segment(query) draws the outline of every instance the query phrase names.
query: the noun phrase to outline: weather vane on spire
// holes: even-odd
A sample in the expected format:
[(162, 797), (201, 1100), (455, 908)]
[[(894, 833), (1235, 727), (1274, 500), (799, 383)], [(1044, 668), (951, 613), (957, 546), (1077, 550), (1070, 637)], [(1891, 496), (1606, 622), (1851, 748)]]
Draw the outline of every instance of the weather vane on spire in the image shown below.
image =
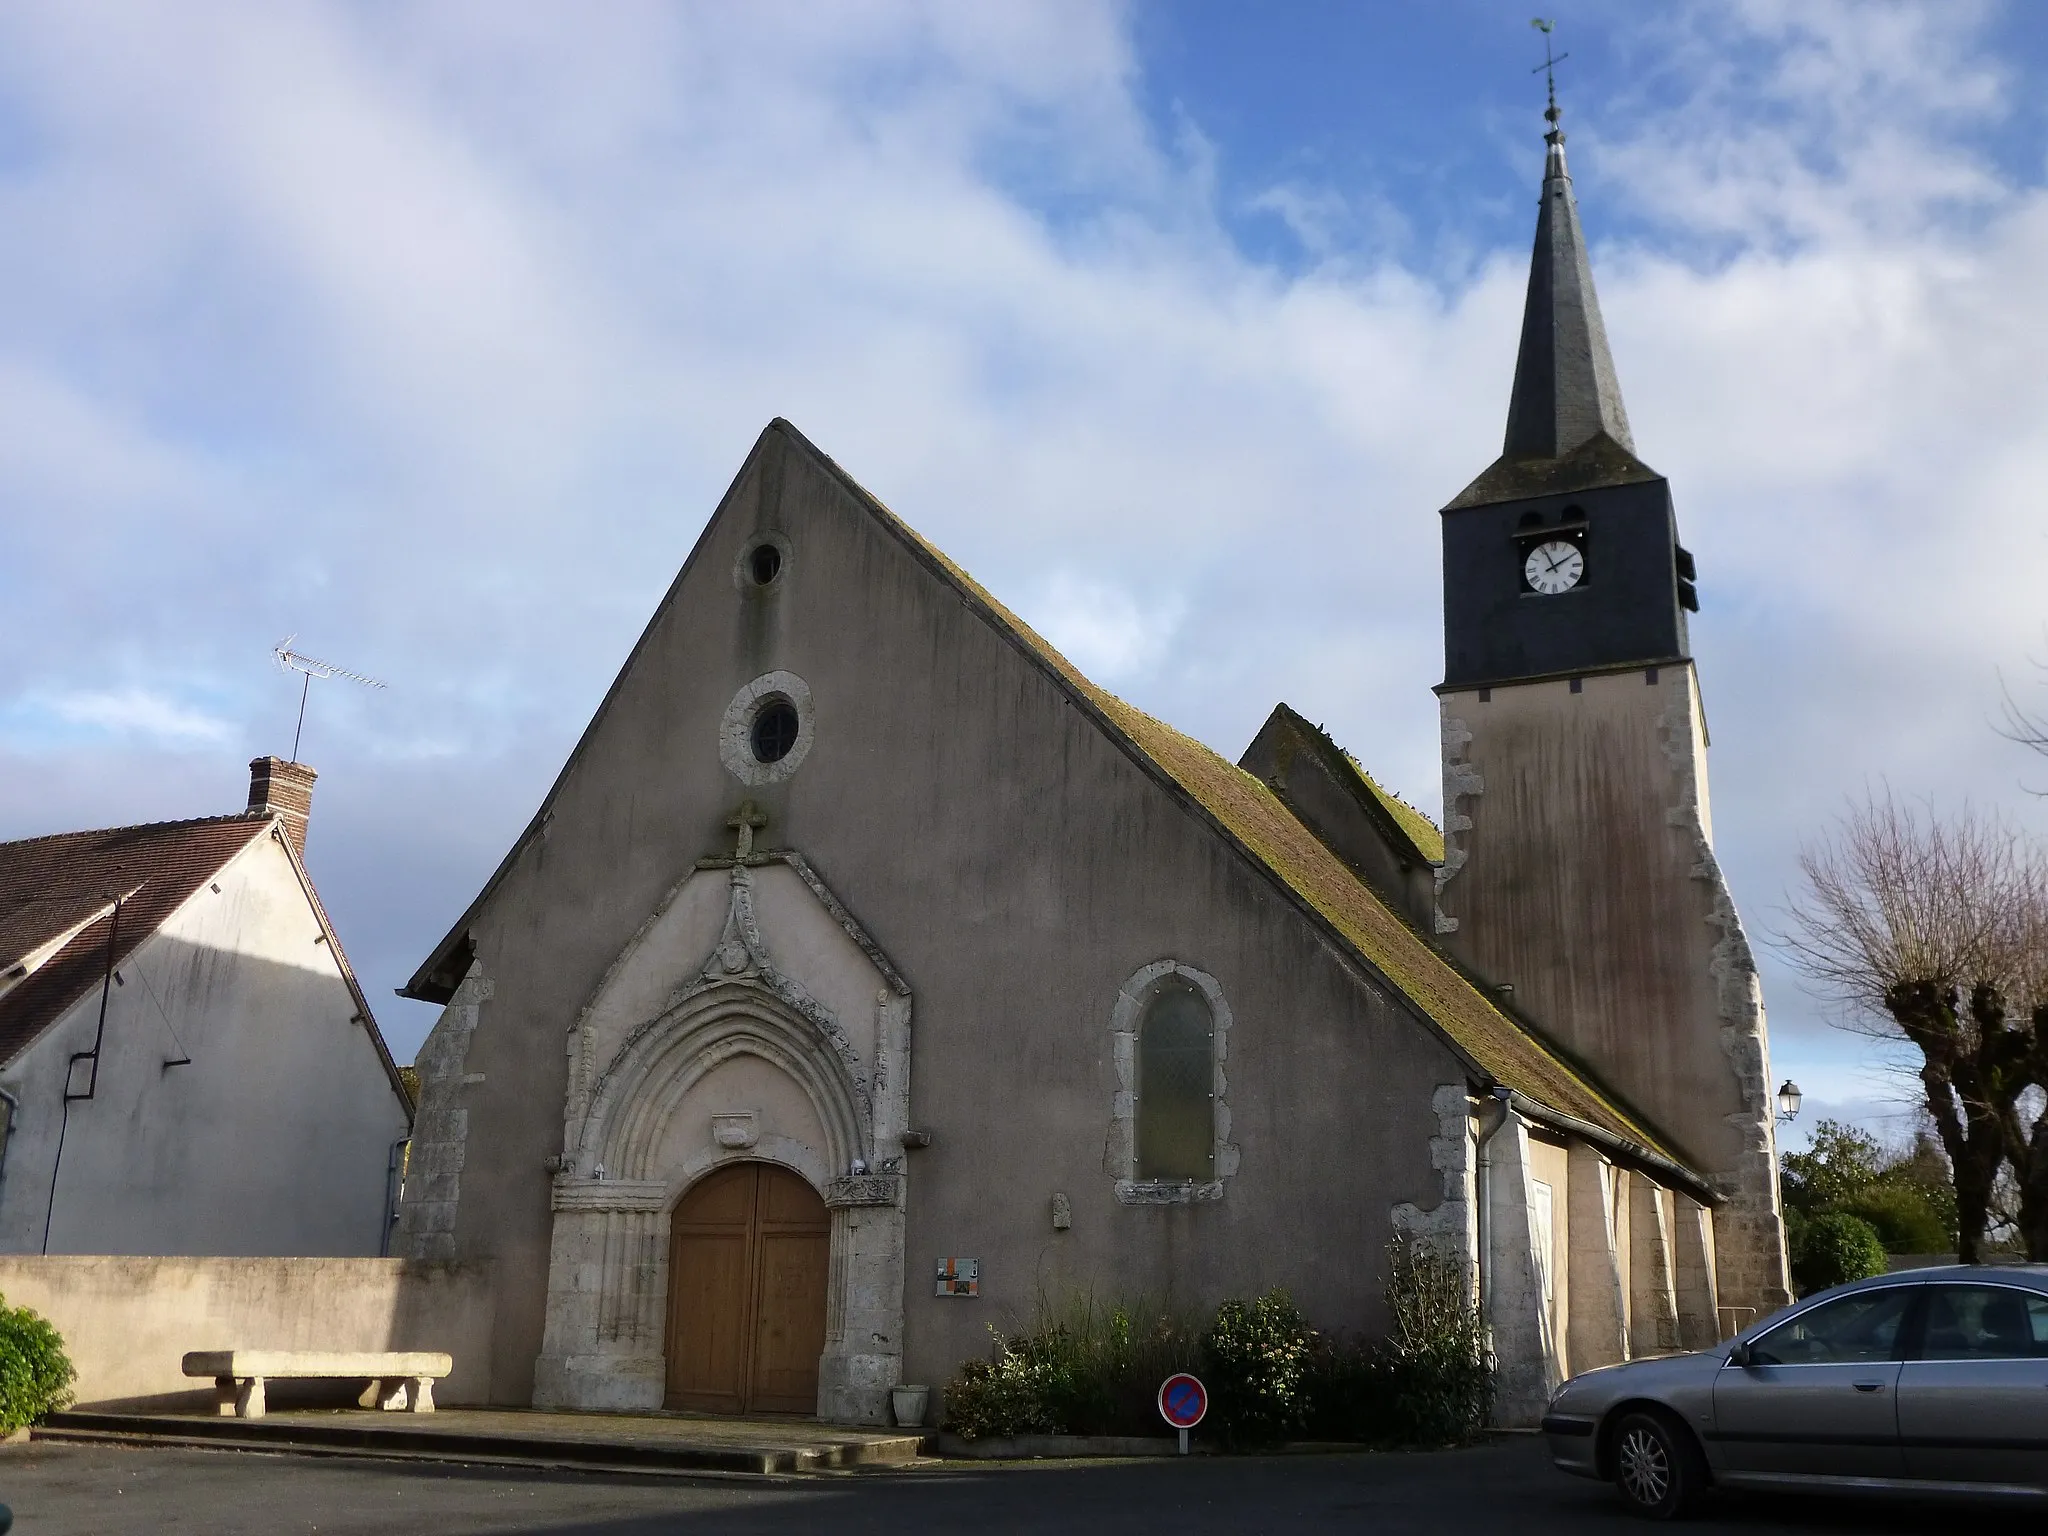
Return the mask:
[(1550, 134), (1562, 138), (1560, 126), (1561, 112), (1556, 102), (1554, 66), (1568, 58), (1570, 54), (1552, 55), (1552, 39), (1555, 23), (1552, 19), (1538, 17), (1531, 19), (1531, 26), (1542, 33), (1545, 39), (1546, 57), (1544, 63), (1530, 72), (1545, 72), (1548, 88), (1548, 105), (1544, 116), (1550, 124)]

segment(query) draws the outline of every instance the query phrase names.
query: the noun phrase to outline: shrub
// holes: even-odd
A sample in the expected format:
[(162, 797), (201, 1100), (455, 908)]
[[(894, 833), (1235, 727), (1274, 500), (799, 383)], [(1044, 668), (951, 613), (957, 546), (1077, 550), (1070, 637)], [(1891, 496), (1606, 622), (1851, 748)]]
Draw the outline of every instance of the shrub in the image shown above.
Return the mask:
[(1201, 1341), (1212, 1408), (1224, 1439), (1235, 1445), (1271, 1444), (1301, 1431), (1308, 1419), (1307, 1375), (1317, 1340), (1284, 1290), (1274, 1290), (1257, 1299), (1225, 1301)]
[(1050, 1377), (1056, 1385), (1056, 1412), (1071, 1432), (1079, 1434), (1140, 1436), (1157, 1435), (1165, 1429), (1155, 1405), (1159, 1384), (1176, 1372), (1195, 1369), (1202, 1357), (1196, 1324), (1164, 1303), (1145, 1300), (1103, 1306), (1082, 1294), (1057, 1305), (1041, 1301), (1032, 1346), (1049, 1363), (1058, 1362)]
[(1863, 1220), (1875, 1231), (1887, 1253), (1906, 1254), (1939, 1254), (1953, 1251), (1955, 1244), (1953, 1229), (1924, 1191), (1910, 1184), (1885, 1180), (1858, 1193), (1841, 1207), (1843, 1213)]
[(69, 1404), (75, 1373), (56, 1328), (29, 1308), (8, 1308), (0, 1297), (0, 1432), (10, 1433)]
[(1041, 1296), (1029, 1331), (1011, 1338), (991, 1329), (992, 1357), (963, 1363), (946, 1393), (946, 1428), (968, 1439), (1053, 1434), (1149, 1436), (1162, 1433), (1155, 1395), (1166, 1376), (1197, 1368), (1212, 1396), (1205, 1429), (1235, 1447), (1260, 1446), (1300, 1435), (1373, 1444), (1444, 1445), (1468, 1442), (1484, 1427), (1491, 1406), (1494, 1370), (1464, 1261), (1404, 1236), (1390, 1245), (1386, 1296), (1394, 1327), (1385, 1341), (1369, 1342), (1322, 1336), (1310, 1329), (1284, 1290), (1222, 1304), (1205, 1330), (1160, 1303), (1100, 1305), (1085, 1294), (1054, 1303)]
[(1309, 1432), (1314, 1438), (1380, 1444), (1435, 1446), (1462, 1444), (1476, 1438), (1486, 1425), (1492, 1404), (1494, 1366), (1472, 1294), (1469, 1271), (1464, 1261), (1405, 1235), (1390, 1243), (1386, 1295), (1393, 1326), (1388, 1338), (1375, 1344), (1322, 1341), (1312, 1355), (1308, 1372)]
[(947, 1428), (967, 1439), (996, 1438), (1059, 1432), (1062, 1428), (1048, 1403), (1043, 1381), (1028, 1357), (997, 1334), (995, 1359), (964, 1361), (946, 1393)]
[(1887, 1253), (1874, 1228), (1862, 1218), (1833, 1210), (1807, 1219), (1790, 1226), (1792, 1276), (1803, 1295), (1880, 1273), (1886, 1269)]
[(1949, 1165), (1937, 1142), (1923, 1133), (1906, 1152), (1887, 1152), (1873, 1137), (1831, 1119), (1817, 1123), (1809, 1151), (1784, 1156), (1782, 1185), (1789, 1248), (1796, 1251), (1799, 1240), (1794, 1234), (1806, 1223), (1831, 1213), (1858, 1217), (1874, 1229), (1885, 1250), (1892, 1253), (1944, 1253), (1954, 1251), (1957, 1241), (1957, 1205)]
[(1421, 1240), (1401, 1234), (1388, 1245), (1389, 1277), (1385, 1293), (1395, 1327), (1384, 1348), (1396, 1426), (1402, 1443), (1431, 1445), (1462, 1444), (1475, 1438), (1486, 1426), (1493, 1402), (1495, 1367), (1484, 1323), (1478, 1313), (1466, 1261)]
[(1142, 1301), (1104, 1306), (1085, 1294), (1054, 1302), (1041, 1296), (1029, 1331), (1013, 1339), (992, 1331), (994, 1359), (965, 1362), (947, 1393), (947, 1427), (967, 1438), (1053, 1433), (1147, 1436), (1163, 1432), (1155, 1403), (1158, 1386), (1169, 1374), (1194, 1368), (1200, 1357), (1195, 1327), (1165, 1305)]
[(1883, 1176), (1884, 1154), (1876, 1139), (1844, 1122), (1823, 1118), (1814, 1126), (1808, 1151), (1785, 1154), (1781, 1160), (1781, 1182), (1784, 1203), (1810, 1217), (1835, 1209)]
[(1402, 1440), (1394, 1398), (1394, 1378), (1383, 1344), (1321, 1336), (1317, 1339), (1305, 1367), (1304, 1388), (1307, 1404), (1305, 1435), (1311, 1440), (1393, 1444)]
[(1949, 1163), (1937, 1140), (1933, 1136), (1923, 1133), (1916, 1137), (1910, 1153), (1892, 1163), (1884, 1175), (1885, 1182), (1909, 1188), (1920, 1194), (1941, 1225), (1943, 1238), (1935, 1247), (1914, 1251), (1947, 1253), (1956, 1251), (1958, 1240), (1958, 1202)]

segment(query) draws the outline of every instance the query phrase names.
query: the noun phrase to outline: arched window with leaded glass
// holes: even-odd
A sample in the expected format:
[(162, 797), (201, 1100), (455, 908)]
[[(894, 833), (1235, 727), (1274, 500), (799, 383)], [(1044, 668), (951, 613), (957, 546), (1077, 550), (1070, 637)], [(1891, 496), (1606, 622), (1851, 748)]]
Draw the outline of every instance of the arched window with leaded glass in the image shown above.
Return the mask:
[(1207, 1183), (1215, 1179), (1214, 1070), (1214, 1018), (1201, 989), (1177, 973), (1156, 982), (1140, 1020), (1137, 1039), (1136, 1176), (1139, 1180)]
[(1141, 968), (1120, 988), (1111, 1019), (1111, 1043), (1116, 1079), (1108, 1170), (1115, 1177), (1117, 1199), (1124, 1205), (1177, 1204), (1218, 1200), (1238, 1165), (1238, 1148), (1231, 1142), (1226, 1070), (1231, 1013), (1216, 978), (1177, 960), (1163, 959)]

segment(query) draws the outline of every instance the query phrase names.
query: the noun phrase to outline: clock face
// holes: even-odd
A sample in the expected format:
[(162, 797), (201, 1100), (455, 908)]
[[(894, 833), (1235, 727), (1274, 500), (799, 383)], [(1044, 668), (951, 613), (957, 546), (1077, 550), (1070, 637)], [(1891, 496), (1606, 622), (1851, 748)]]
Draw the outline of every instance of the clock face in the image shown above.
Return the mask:
[(1578, 584), (1584, 573), (1584, 556), (1576, 545), (1562, 540), (1552, 540), (1537, 545), (1526, 555), (1524, 574), (1530, 588), (1538, 594), (1555, 595), (1569, 590)]

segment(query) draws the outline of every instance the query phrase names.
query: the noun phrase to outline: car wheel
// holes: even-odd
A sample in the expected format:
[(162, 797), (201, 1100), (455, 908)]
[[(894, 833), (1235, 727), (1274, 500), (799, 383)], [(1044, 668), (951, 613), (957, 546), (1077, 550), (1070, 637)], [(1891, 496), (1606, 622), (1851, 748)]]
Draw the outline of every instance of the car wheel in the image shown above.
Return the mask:
[(1633, 1411), (1616, 1426), (1614, 1445), (1614, 1482), (1633, 1512), (1651, 1519), (1676, 1519), (1689, 1512), (1706, 1478), (1698, 1451), (1688, 1434), (1660, 1415)]

